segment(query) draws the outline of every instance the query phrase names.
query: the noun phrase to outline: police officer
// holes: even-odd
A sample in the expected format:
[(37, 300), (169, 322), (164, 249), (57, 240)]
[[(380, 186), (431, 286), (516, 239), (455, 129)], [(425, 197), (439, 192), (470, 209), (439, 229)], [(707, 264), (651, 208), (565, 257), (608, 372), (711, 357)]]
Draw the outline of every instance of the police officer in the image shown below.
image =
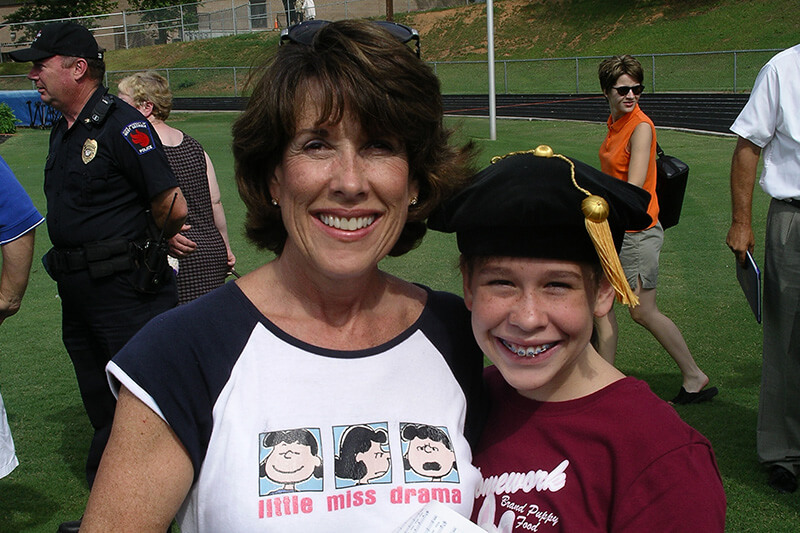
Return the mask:
[[(34, 62), (27, 77), (34, 82), (42, 100), (63, 114), (51, 131), (49, 154), (46, 162), (44, 191), (47, 199), (47, 228), (53, 247), (44, 258), (45, 267), (56, 282), (62, 305), (62, 338), (74, 366), (83, 402), (94, 430), (85, 472), (90, 489), (111, 428), (116, 403), (105, 376), (105, 364), (148, 320), (177, 304), (176, 285), (166, 261), (164, 241), (179, 231), (188, 211), (158, 139), (145, 118), (133, 108), (109, 94), (102, 84), (105, 69), (103, 51), (87, 28), (69, 21), (45, 25), (29, 48), (10, 53), (13, 60)], [(61, 523), (60, 532), (79, 531), (80, 520)]]

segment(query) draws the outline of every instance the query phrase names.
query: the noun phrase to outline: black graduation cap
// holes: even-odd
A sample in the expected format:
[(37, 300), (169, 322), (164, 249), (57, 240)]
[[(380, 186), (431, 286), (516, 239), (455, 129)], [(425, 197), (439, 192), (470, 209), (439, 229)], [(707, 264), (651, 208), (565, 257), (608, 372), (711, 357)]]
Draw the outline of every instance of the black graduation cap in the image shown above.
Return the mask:
[(646, 210), (651, 196), (642, 189), (607, 175), (584, 163), (553, 152), (549, 146), (540, 146), (535, 150), (513, 153), (493, 159), (492, 164), (475, 175), (469, 185), (444, 202), (428, 219), (430, 229), (457, 234), (458, 248), (464, 255), (550, 258), (590, 263), (600, 263), (623, 303), (636, 303), (637, 299), (628, 286), (618, 258), (625, 230), (644, 230), (652, 221)]

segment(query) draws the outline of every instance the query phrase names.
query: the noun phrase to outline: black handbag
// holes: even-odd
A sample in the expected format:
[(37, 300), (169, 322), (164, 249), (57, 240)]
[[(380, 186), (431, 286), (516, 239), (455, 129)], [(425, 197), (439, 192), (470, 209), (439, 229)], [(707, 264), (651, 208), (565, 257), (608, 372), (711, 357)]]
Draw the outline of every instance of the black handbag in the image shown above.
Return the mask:
[(658, 218), (665, 230), (678, 224), (685, 194), (688, 178), (689, 168), (687, 164), (673, 156), (666, 155), (657, 143), (657, 159), (656, 163), (657, 173), (656, 195), (659, 207)]

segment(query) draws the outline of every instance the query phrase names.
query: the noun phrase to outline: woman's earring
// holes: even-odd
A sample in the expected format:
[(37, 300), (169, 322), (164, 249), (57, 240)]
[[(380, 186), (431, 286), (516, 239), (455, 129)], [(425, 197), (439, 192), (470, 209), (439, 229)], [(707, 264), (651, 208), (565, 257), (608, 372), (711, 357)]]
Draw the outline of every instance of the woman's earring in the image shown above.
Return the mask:
[(276, 207), (279, 207), (279, 203), (277, 199), (273, 198), (271, 200), (271, 204)]
[(415, 196), (411, 198), (409, 204), (410, 206), (414, 206), (417, 205), (418, 201), (418, 198)]

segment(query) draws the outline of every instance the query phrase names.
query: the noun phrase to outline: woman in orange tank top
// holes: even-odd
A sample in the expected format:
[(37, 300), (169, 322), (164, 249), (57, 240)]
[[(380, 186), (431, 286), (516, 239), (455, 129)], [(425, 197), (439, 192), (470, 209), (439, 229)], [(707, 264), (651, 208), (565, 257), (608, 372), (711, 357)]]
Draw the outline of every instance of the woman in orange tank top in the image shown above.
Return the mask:
[[(706, 387), (710, 379), (697, 365), (679, 329), (656, 305), (656, 289), (658, 273), (658, 259), (663, 241), (663, 230), (658, 220), (658, 200), (656, 194), (656, 134), (654, 124), (639, 108), (639, 98), (643, 90), (643, 70), (639, 61), (629, 55), (608, 58), (600, 64), (598, 72), (602, 90), (609, 104), (608, 133), (599, 151), (601, 171), (643, 188), (652, 195), (647, 211), (653, 221), (646, 230), (626, 233), (620, 257), (628, 281), (639, 297), (639, 305), (629, 308), (632, 319), (647, 329), (675, 361), (682, 373), (683, 381), (679, 393), (671, 401), (676, 404), (696, 403), (710, 400), (718, 392), (716, 387)], [(618, 330), (614, 309), (596, 323), (598, 351), (612, 364), (617, 345)]]

